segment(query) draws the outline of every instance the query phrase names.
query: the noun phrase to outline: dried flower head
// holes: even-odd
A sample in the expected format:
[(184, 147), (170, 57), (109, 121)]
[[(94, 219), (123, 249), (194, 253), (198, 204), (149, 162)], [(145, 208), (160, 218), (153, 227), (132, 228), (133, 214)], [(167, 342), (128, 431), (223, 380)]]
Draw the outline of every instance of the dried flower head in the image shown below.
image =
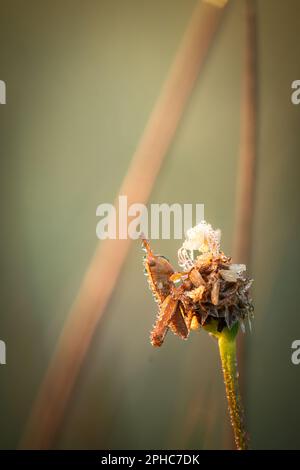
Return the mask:
[(164, 257), (153, 254), (147, 241), (143, 237), (143, 244), (147, 254), (144, 259), (144, 264), (149, 283), (159, 307), (157, 319), (150, 336), (152, 345), (160, 347), (169, 328), (177, 335), (184, 339), (188, 337), (190, 330), (208, 326), (212, 321), (217, 322), (217, 331), (221, 332), (226, 326), (230, 329), (238, 322), (244, 332), (245, 328), (244, 323), (245, 319), (251, 320), (253, 313), (252, 301), (249, 292), (252, 282), (245, 274), (246, 265), (234, 264), (220, 249), (220, 242), (221, 234), (220, 230), (214, 230), (207, 222), (203, 221), (195, 227), (188, 230), (186, 239), (178, 252), (178, 261), (183, 270), (182, 272), (175, 272), (172, 266)]

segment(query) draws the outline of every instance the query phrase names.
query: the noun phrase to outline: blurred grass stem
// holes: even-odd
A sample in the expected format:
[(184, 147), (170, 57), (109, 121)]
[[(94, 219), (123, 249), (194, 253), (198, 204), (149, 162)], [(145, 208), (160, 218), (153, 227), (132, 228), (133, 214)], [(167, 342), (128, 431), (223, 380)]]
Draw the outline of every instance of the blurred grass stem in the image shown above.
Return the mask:
[[(76, 299), (68, 315), (53, 355), (35, 400), (21, 444), (21, 448), (47, 449), (52, 446), (63, 420), (66, 408), (71, 397), (74, 386), (98, 324), (113, 292), (131, 244), (131, 239), (122, 240), (106, 239), (99, 244), (88, 266)], [(222, 17), (223, 10), (201, 1), (197, 2), (196, 6), (165, 83), (152, 111), (119, 191), (116, 201), (120, 195), (128, 195), (128, 205), (138, 202), (146, 205), (163, 161), (172, 142), (185, 109)]]

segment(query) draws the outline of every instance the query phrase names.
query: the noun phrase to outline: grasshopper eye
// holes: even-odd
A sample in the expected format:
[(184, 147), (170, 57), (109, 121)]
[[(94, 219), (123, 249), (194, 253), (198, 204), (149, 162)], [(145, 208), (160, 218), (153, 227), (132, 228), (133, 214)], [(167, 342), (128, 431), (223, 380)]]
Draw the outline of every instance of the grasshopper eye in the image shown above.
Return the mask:
[(149, 268), (150, 267), (154, 267), (156, 264), (156, 262), (154, 258), (152, 258), (148, 259)]

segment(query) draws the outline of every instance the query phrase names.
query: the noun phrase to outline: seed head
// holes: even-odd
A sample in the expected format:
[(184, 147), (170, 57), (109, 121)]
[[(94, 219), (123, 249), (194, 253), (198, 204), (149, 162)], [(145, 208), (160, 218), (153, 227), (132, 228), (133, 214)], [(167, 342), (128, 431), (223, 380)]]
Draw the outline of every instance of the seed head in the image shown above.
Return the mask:
[(159, 311), (156, 323), (151, 334), (151, 341), (153, 345), (160, 347), (169, 328), (180, 337), (185, 339), (191, 330), (201, 326), (206, 327), (213, 322), (217, 322), (217, 331), (221, 332), (227, 326), (230, 330), (238, 321), (243, 331), (245, 330), (244, 321), (248, 320), (250, 324), (253, 313), (253, 306), (249, 291), (252, 281), (245, 274), (246, 269), (245, 265), (232, 263), (231, 258), (226, 256), (220, 249), (221, 231), (213, 229), (207, 222), (204, 221), (187, 231), (186, 239), (178, 252), (178, 263), (183, 268), (183, 272), (175, 272), (169, 262), (162, 257), (153, 254), (147, 242), (143, 241), (144, 246), (148, 249), (144, 262), (150, 286), (159, 305)]

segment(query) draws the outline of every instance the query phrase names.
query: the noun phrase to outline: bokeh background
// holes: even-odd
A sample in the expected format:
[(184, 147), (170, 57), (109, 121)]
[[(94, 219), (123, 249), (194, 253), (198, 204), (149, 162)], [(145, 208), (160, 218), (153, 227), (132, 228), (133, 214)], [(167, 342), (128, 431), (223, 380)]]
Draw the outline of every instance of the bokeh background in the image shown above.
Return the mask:
[[(7, 84), (7, 104), (0, 107), (1, 189), (1, 302), (0, 337), (7, 345), (7, 365), (0, 366), (0, 448), (17, 448), (24, 431), (34, 400), (69, 310), (96, 245), (96, 206), (103, 202), (113, 202), (196, 3), (192, 0), (50, 0), (0, 0), (0, 78)], [(257, 177), (252, 274), (254, 278), (255, 319), (252, 334), (247, 335), (247, 360), (242, 374), (246, 382), (246, 407), (253, 448), (300, 448), (300, 368), (291, 363), (291, 342), (300, 338), (300, 315), (297, 295), (299, 287), (299, 192), (300, 108), (291, 104), (291, 82), (300, 78), (299, 34), (300, 30), (300, 4), (298, 0), (258, 0), (258, 45), (259, 127)], [(161, 350), (153, 350), (147, 337), (157, 311), (143, 275), (140, 242), (132, 246), (115, 290), (95, 335), (53, 447), (58, 448), (124, 448), (226, 448), (229, 427), (217, 346), (205, 333), (194, 333), (186, 343), (170, 334)], [(224, 252), (231, 253), (234, 224), (237, 169), (239, 143), (244, 14), (243, 1), (231, 0), (230, 4), (156, 183), (149, 202), (205, 203), (205, 217), (213, 226), (221, 228)], [(154, 249), (175, 262), (180, 241), (153, 241)]]

